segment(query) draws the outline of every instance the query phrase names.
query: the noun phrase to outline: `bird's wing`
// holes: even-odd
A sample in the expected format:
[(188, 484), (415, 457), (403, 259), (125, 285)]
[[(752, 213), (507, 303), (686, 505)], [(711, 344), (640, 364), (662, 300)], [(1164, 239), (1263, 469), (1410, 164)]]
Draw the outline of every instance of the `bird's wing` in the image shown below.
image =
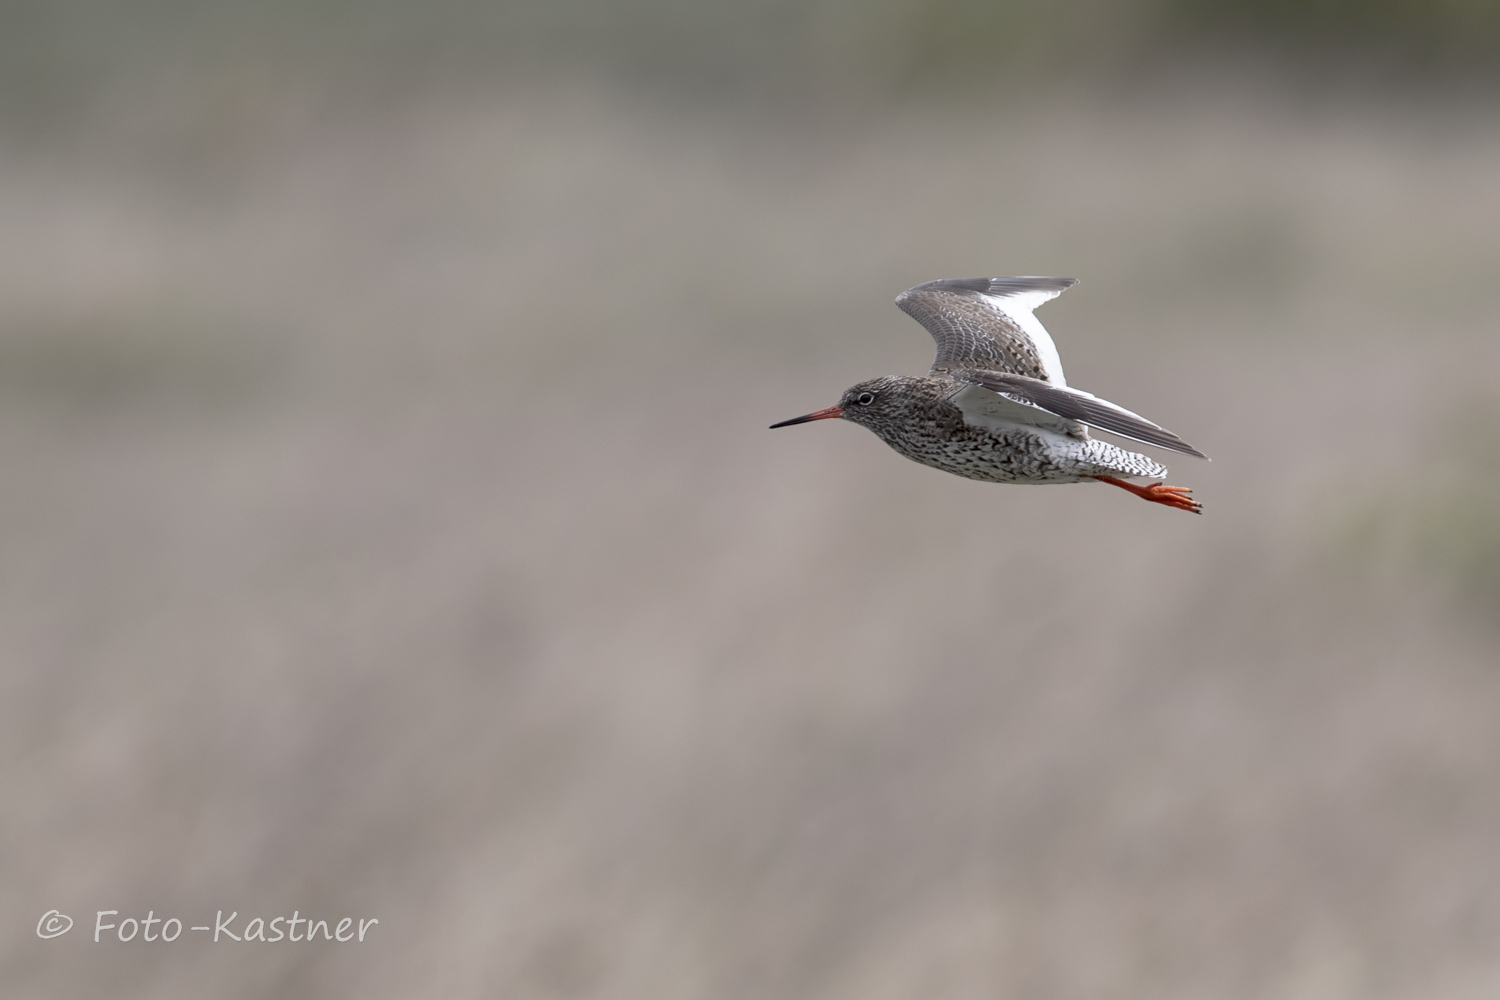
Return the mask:
[(949, 397), (948, 401), (960, 408), (966, 422), (972, 425), (991, 426), (998, 424), (1021, 424), (1078, 437), (1082, 424), (1025, 401), (1018, 394), (1004, 395), (969, 381)]
[(1173, 433), (1134, 413), (1091, 394), (1043, 380), (1000, 371), (966, 368), (951, 372), (951, 377), (994, 392), (1017, 398), (1058, 416), (1134, 440), (1202, 458), (1208, 457)]
[(1038, 379), (1061, 386), (1066, 384), (1060, 359), (1050, 335), (1032, 313), (1037, 306), (1056, 297), (1077, 282), (1073, 278), (999, 277), (995, 278), (945, 279), (919, 284), (897, 296), (896, 304), (931, 333), (938, 346), (933, 371), (944, 372), (963, 367), (997, 370)]

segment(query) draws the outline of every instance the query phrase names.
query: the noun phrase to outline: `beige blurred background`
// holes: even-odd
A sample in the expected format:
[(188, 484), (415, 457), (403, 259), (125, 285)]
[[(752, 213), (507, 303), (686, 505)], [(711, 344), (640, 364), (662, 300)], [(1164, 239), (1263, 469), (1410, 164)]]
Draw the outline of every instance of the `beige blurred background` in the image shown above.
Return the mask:
[[(1500, 15), (1495, 3), (1076, 0), (560, 4), (27, 1), (0, 10), (0, 860), (0, 993), (7, 997), (848, 998), (1494, 998), (1500, 991)], [(875, 374), (924, 371), (931, 343), (890, 301), (930, 277), (1071, 274), (1082, 284), (1043, 310), (1074, 383), (1159, 420), (1214, 456), (1170, 462), (1208, 508), (1198, 519), (1100, 487), (1000, 487), (915, 466), (848, 424), (765, 431)], [(91, 942), (95, 910), (126, 916), (378, 918), (363, 943)], [(35, 922), (53, 907), (78, 921), (69, 935), (41, 941)]]

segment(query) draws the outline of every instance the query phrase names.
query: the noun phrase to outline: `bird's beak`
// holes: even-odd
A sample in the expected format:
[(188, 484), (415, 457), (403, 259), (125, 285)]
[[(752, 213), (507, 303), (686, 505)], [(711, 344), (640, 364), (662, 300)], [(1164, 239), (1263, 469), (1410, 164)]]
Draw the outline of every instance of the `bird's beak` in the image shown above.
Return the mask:
[(771, 425), (769, 429), (773, 429), (812, 421), (842, 417), (845, 411), (837, 405), (801, 416), (787, 420)]

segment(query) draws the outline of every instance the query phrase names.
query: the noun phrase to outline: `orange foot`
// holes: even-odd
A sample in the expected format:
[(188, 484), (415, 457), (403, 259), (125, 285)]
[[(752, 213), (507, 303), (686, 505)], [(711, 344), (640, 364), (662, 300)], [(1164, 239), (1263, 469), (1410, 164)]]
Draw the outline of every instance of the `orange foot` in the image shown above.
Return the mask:
[(1191, 490), (1187, 488), (1171, 486), (1161, 483), (1157, 483), (1141, 486), (1117, 478), (1097, 475), (1096, 479), (1124, 489), (1146, 500), (1199, 514), (1202, 514), (1202, 505), (1191, 498)]

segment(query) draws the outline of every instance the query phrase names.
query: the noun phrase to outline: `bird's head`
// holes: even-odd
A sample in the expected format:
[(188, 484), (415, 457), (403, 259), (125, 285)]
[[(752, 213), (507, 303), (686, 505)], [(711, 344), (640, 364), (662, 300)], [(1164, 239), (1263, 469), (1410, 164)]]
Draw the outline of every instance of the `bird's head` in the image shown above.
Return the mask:
[(846, 390), (837, 405), (771, 425), (771, 429), (823, 419), (843, 418), (872, 428), (899, 412), (902, 402), (899, 379), (884, 377), (859, 383)]

